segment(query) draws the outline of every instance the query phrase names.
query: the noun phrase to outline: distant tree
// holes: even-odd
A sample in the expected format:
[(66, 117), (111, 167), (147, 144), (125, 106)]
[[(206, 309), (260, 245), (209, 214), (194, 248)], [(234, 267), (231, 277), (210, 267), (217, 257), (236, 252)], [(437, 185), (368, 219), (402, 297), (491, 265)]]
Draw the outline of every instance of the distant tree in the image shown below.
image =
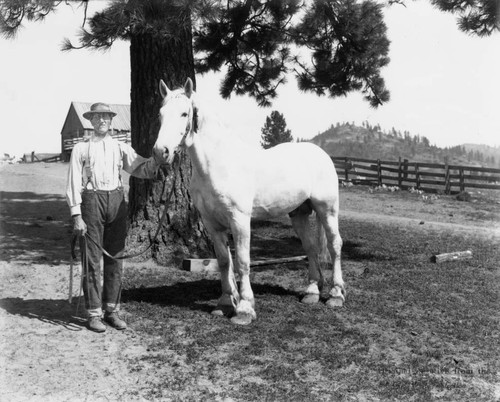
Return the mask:
[(286, 142), (292, 142), (293, 138), (291, 134), (291, 130), (286, 128), (286, 121), (283, 115), (277, 111), (273, 111), (270, 116), (266, 117), (266, 121), (264, 127), (260, 130), (262, 131), (261, 140), (261, 146), (265, 149), (270, 148), (278, 144)]

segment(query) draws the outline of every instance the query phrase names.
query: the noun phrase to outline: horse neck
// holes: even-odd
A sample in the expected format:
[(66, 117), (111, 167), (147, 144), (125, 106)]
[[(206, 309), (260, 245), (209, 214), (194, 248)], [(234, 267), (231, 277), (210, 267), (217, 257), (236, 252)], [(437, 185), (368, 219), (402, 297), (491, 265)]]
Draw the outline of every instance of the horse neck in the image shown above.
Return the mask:
[(235, 156), (248, 153), (248, 147), (241, 141), (235, 137), (235, 133), (231, 131), (217, 120), (206, 120), (200, 125), (200, 129), (194, 135), (192, 145), (187, 149), (193, 165), (193, 172), (195, 171), (201, 176), (208, 178), (219, 172), (234, 164), (233, 160)]
[(217, 158), (217, 149), (219, 148), (220, 138), (213, 132), (217, 133), (217, 124), (212, 124), (204, 119), (197, 132), (193, 133), (193, 140), (191, 145), (186, 149), (189, 155), (192, 163), (193, 170), (193, 174), (197, 174), (201, 176), (206, 176), (210, 175), (211, 161)]
[(221, 171), (224, 171), (237, 165), (241, 165), (242, 158), (247, 158), (251, 159), (252, 149), (234, 132), (223, 124), (215, 112), (210, 112), (202, 113), (208, 110), (203, 105), (198, 112), (199, 130), (193, 134), (193, 140), (191, 145), (187, 150), (192, 162), (193, 170), (193, 175), (196, 174), (208, 180), (219, 175)]

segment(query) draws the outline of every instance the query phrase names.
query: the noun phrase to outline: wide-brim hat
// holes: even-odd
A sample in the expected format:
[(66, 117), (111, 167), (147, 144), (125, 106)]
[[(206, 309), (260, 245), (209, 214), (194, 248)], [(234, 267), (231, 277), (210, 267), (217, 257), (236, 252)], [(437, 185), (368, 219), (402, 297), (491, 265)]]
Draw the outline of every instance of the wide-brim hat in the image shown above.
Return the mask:
[(99, 113), (105, 113), (109, 114), (113, 117), (116, 116), (116, 113), (112, 111), (109, 105), (105, 103), (99, 102), (91, 105), (90, 110), (90, 111), (83, 113), (83, 117), (88, 120), (91, 120), (94, 114)]

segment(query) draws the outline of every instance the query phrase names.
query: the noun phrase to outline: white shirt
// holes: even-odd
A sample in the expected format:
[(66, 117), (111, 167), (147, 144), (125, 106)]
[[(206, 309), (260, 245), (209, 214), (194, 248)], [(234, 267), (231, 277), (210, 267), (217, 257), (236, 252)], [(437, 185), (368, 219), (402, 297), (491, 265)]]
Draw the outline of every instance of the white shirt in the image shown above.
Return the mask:
[(116, 140), (108, 134), (102, 138), (93, 134), (88, 141), (79, 143), (74, 146), (71, 156), (67, 180), (66, 197), (72, 216), (81, 214), (81, 194), (84, 189), (104, 190), (109, 191), (122, 187), (121, 174), (122, 169), (134, 176), (140, 178), (153, 178), (159, 166), (153, 158), (146, 158), (139, 156), (130, 145)]

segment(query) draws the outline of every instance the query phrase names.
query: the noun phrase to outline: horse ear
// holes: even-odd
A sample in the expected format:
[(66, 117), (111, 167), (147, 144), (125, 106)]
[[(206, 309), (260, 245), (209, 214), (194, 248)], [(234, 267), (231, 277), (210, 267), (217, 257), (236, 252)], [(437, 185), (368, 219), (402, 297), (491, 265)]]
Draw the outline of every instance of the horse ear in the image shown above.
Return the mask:
[(188, 77), (185, 84), (184, 88), (184, 92), (189, 99), (192, 95), (194, 91), (192, 79)]
[(160, 79), (159, 86), (160, 93), (163, 99), (164, 98), (168, 95), (168, 94), (170, 90), (169, 89), (162, 79)]

